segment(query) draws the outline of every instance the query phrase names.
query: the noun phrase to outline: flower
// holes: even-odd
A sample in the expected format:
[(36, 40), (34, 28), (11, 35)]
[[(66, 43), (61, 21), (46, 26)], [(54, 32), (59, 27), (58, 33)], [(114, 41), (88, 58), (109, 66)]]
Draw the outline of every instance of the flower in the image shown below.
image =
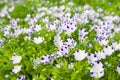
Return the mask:
[(17, 80), (25, 80), (25, 75), (22, 75), (18, 77)]
[(46, 24), (47, 28), (51, 30), (55, 30), (56, 28), (56, 24), (54, 23), (48, 23), (50, 24)]
[(19, 72), (20, 72), (22, 66), (21, 65), (17, 65), (13, 67), (12, 72), (16, 74)]
[(114, 42), (116, 43), (112, 43), (112, 44), (115, 49), (116, 50), (120, 50), (120, 43)]
[(70, 48), (66, 45), (63, 44), (63, 45), (60, 49), (59, 48), (57, 53), (59, 57), (62, 56), (68, 56)]
[(68, 69), (73, 69), (74, 67), (74, 63), (70, 63), (69, 65), (68, 63)]
[(56, 34), (58, 35), (54, 36), (54, 42), (53, 40), (54, 44), (58, 49), (62, 47), (63, 43), (61, 39), (60, 35)]
[(41, 60), (40, 58), (37, 58), (33, 60), (34, 65), (35, 67), (38, 66)]
[(86, 38), (85, 37), (88, 33), (86, 29), (82, 28), (80, 28), (79, 31), (78, 36), (79, 34), (78, 38), (81, 42), (82, 41)]
[(4, 40), (0, 39), (0, 47), (2, 45), (3, 41)]
[(53, 57), (49, 55), (45, 55), (47, 54), (43, 55), (40, 61), (42, 64), (49, 64)]
[(93, 63), (92, 64), (92, 70), (91, 68), (90, 73), (91, 77), (98, 78), (102, 77), (104, 74), (104, 67), (102, 63), (97, 61)]
[(99, 41), (100, 45), (102, 46), (103, 45), (107, 45), (108, 44), (108, 40), (107, 39), (103, 39)]
[(83, 51), (81, 50), (77, 50), (73, 55), (73, 56), (75, 59), (76, 60), (80, 61), (86, 58), (88, 54), (87, 53), (84, 49)]
[(10, 76), (7, 74), (6, 73), (5, 78), (8, 78)]
[(37, 32), (41, 30), (41, 25), (38, 24), (34, 26), (33, 29), (36, 33)]
[(36, 36), (38, 37), (33, 38), (32, 40), (35, 44), (39, 44), (43, 42), (44, 40), (44, 38), (42, 37)]
[(87, 57), (89, 63), (95, 63), (93, 62), (98, 61), (98, 58), (96, 54), (89, 54)]
[(85, 10), (90, 9), (90, 6), (87, 4), (85, 4), (84, 7)]
[(96, 51), (95, 53), (98, 59), (98, 60), (105, 59), (106, 58), (106, 54), (105, 56), (104, 51)]
[(120, 63), (117, 67), (116, 71), (120, 74)]
[(106, 47), (102, 50), (105, 55), (108, 56), (109, 56), (115, 51), (113, 47), (111, 46), (104, 46)]
[(103, 71), (99, 72), (94, 71), (94, 69), (91, 69), (90, 73), (91, 77), (98, 78), (102, 78), (100, 77), (104, 76), (104, 72)]
[(87, 24), (89, 21), (86, 13), (83, 13), (81, 14), (79, 20), (80, 18), (79, 22), (82, 24)]
[(22, 58), (22, 57), (15, 54), (13, 54), (11, 60), (10, 61), (14, 64), (20, 63), (20, 62)]
[(76, 41), (72, 38), (71, 37), (67, 39), (63, 44), (64, 47), (65, 45), (69, 47), (67, 48), (74, 48), (77, 43), (76, 42)]

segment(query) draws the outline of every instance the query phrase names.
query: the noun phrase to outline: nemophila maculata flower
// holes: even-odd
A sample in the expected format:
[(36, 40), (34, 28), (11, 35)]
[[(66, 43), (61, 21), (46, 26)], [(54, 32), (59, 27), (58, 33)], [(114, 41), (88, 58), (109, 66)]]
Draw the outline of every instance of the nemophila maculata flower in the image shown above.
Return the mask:
[(116, 71), (120, 74), (120, 63), (117, 67)]
[(39, 44), (43, 42), (44, 40), (44, 38), (42, 37), (37, 36), (31, 40), (36, 44)]
[(59, 49), (58, 50), (57, 54), (59, 55), (57, 56), (68, 56), (70, 48), (66, 45), (62, 44), (64, 45)]
[(82, 28), (80, 28), (79, 31), (78, 36), (79, 34), (78, 38), (81, 42), (82, 41), (86, 38), (85, 37), (88, 33), (86, 29)]
[(91, 64), (92, 66), (92, 70), (91, 68), (90, 73), (91, 77), (98, 78), (102, 78), (100, 77), (104, 76), (104, 67), (102, 63), (97, 61)]
[(96, 54), (89, 54), (87, 57), (89, 63), (93, 63), (99, 60), (98, 59), (98, 58)]
[(80, 61), (86, 58), (88, 54), (85, 50), (79, 50), (75, 51), (75, 53), (73, 54), (73, 58), (76, 60)]
[(21, 70), (22, 65), (15, 65), (17, 66), (13, 66), (12, 71), (15, 75), (16, 74), (20, 72)]
[(4, 6), (0, 12), (0, 14), (1, 12), (0, 17), (2, 17), (2, 18), (6, 16), (8, 19), (11, 19), (10, 13), (14, 10), (15, 7), (13, 6), (7, 7), (9, 6)]
[(68, 46), (70, 48), (74, 48), (76, 44), (76, 41), (72, 38), (71, 37), (69, 38), (62, 44)]
[(37, 32), (41, 30), (41, 25), (38, 24), (34, 26), (33, 29), (36, 33)]
[(70, 63), (69, 65), (68, 63), (68, 69), (74, 69), (74, 63)]
[(2, 45), (3, 41), (4, 40), (0, 39), (0, 47)]
[(46, 27), (50, 30), (55, 30), (56, 28), (55, 24), (53, 23), (50, 23), (46, 24)]
[(5, 78), (9, 78), (9, 75), (7, 74), (6, 73)]
[(20, 63), (20, 62), (22, 58), (21, 56), (14, 54), (13, 54), (11, 59), (9, 60), (14, 64)]
[(118, 42), (119, 43), (116, 42), (111, 44), (113, 45), (111, 46), (113, 46), (115, 50), (119, 50), (120, 52), (120, 43)]
[(89, 21), (86, 13), (82, 13), (80, 16), (80, 21), (79, 22), (83, 24), (87, 24)]
[(40, 59), (42, 60), (39, 61), (43, 64), (49, 64), (52, 60), (53, 57), (49, 55), (45, 55), (47, 54), (43, 55)]
[(87, 47), (92, 48), (94, 46), (92, 44), (88, 43), (86, 45)]
[(107, 56), (109, 56), (115, 51), (113, 46), (105, 46), (105, 48), (101, 51)]
[(34, 67), (37, 67), (40, 63), (41, 59), (39, 58), (37, 58), (33, 60)]
[(22, 75), (18, 77), (17, 80), (25, 80), (25, 75)]
[(95, 53), (99, 61), (100, 60), (105, 59), (106, 58), (106, 54), (105, 56), (104, 51), (96, 51)]
[(106, 58), (111, 55), (112, 55), (112, 54), (115, 50), (113, 46), (105, 46), (105, 48), (104, 49), (100, 51), (96, 51), (95, 54), (97, 57), (95, 57), (99, 60), (105, 59)]
[(54, 36), (54, 41), (53, 41), (55, 46), (59, 49), (60, 48), (61, 48), (63, 44), (63, 40), (62, 42), (60, 35), (58, 34)]

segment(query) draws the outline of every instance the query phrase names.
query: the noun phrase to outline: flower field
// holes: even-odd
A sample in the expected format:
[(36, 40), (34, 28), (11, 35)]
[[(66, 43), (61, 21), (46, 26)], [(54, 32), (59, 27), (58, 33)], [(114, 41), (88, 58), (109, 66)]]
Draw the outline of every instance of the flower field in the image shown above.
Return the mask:
[(120, 0), (0, 0), (0, 80), (120, 80), (120, 5)]

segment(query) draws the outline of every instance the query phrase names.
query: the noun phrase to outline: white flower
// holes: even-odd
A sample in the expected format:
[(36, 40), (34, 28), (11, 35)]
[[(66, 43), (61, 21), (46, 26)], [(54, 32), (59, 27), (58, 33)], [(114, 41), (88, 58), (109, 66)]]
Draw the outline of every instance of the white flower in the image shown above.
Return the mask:
[(62, 57), (63, 55), (60, 50), (58, 50), (55, 55), (56, 58)]
[(53, 80), (55, 79), (49, 78), (46, 79), (49, 80)]
[(4, 40), (0, 39), (0, 45), (2, 45), (3, 41)]
[(55, 46), (59, 48), (58, 49), (62, 47), (63, 43), (60, 36), (58, 34), (54, 37), (54, 41), (53, 41)]
[(63, 45), (58, 51), (57, 53), (59, 57), (62, 56), (68, 56), (69, 52), (69, 48), (70, 49), (67, 45)]
[(35, 67), (38, 66), (41, 60), (40, 58), (37, 58), (33, 60), (34, 65)]
[(73, 69), (74, 68), (74, 64), (73, 63), (69, 63), (71, 64), (68, 64), (68, 69)]
[(12, 12), (13, 11), (15, 7), (13, 6), (7, 10), (10, 12)]
[(98, 61), (98, 58), (96, 54), (91, 54), (87, 56), (87, 58), (89, 63), (95, 63), (93, 62)]
[(99, 7), (97, 11), (99, 12), (99, 13), (103, 11), (104, 10), (100, 8)]
[(32, 28), (37, 32), (41, 30), (41, 25), (37, 25), (39, 24), (36, 25)]
[(86, 45), (87, 47), (92, 48), (94, 46), (92, 44), (88, 43)]
[(47, 28), (53, 31), (54, 30), (56, 29), (56, 24), (54, 23), (49, 23), (51, 24), (46, 24)]
[(87, 4), (85, 4), (84, 7), (85, 10), (90, 9), (90, 6)]
[(115, 50), (120, 50), (120, 43), (118, 43), (116, 42), (111, 44), (114, 46)]
[(96, 62), (92, 63), (92, 68), (97, 71), (99, 72), (104, 70), (104, 66), (101, 62), (95, 61)]
[(13, 67), (12, 72), (16, 74), (19, 72), (20, 72), (22, 66), (20, 64), (19, 66), (17, 65)]
[(60, 10), (63, 11), (65, 8), (64, 4), (63, 6), (60, 6)]
[(88, 54), (87, 53), (84, 49), (83, 51), (81, 50), (77, 50), (73, 55), (73, 56), (75, 59), (76, 60), (80, 61), (86, 58)]
[(99, 42), (101, 46), (103, 45), (107, 45), (108, 44), (108, 40), (104, 39), (100, 40)]
[(118, 45), (117, 43), (116, 50), (119, 50), (120, 52), (120, 42)]
[(63, 28), (62, 27), (58, 27), (57, 29), (56, 27), (56, 33), (61, 34), (63, 32)]
[(11, 35), (14, 37), (17, 37), (23, 32), (19, 29), (13, 31), (15, 32)]
[(116, 71), (120, 74), (120, 63), (117, 67)]
[(22, 58), (23, 57), (13, 54), (12, 59), (11, 57), (11, 62), (14, 64), (20, 63), (20, 62)]
[(43, 23), (48, 23), (49, 21), (49, 17), (46, 17), (42, 19)]
[(69, 2), (68, 4), (69, 6), (73, 6), (74, 5), (73, 2)]
[(104, 67), (102, 63), (97, 61), (93, 63), (92, 64), (92, 70), (91, 68), (90, 73), (91, 77), (98, 78), (102, 77), (104, 74)]
[(77, 34), (81, 37), (85, 37), (88, 33), (86, 29), (82, 28), (79, 30), (79, 34)]
[(90, 72), (91, 77), (98, 78), (102, 78), (100, 77), (104, 76), (104, 72), (103, 71), (99, 72), (94, 71), (94, 69), (91, 69)]
[(43, 55), (40, 61), (42, 64), (49, 64), (50, 62), (53, 58), (52, 56), (48, 55), (44, 54), (46, 55)]
[(17, 80), (25, 80), (25, 75), (22, 75), (18, 77)]
[(103, 53), (107, 56), (109, 56), (114, 52), (114, 48), (111, 46), (105, 46), (104, 50), (103, 48)]
[(38, 37), (33, 38), (33, 40), (32, 40), (35, 44), (39, 44), (43, 42), (44, 38), (42, 37), (36, 36)]
[(106, 58), (106, 54), (105, 56), (104, 51), (96, 51), (95, 53), (98, 59), (98, 60), (105, 59)]
[(73, 38), (69, 37), (71, 38), (69, 38), (62, 44), (65, 45), (66, 45), (70, 48), (74, 48), (77, 43), (76, 42)]
[(8, 78), (10, 76), (7, 74), (6, 73), (5, 78)]
[(62, 62), (58, 63), (60, 64), (55, 64), (55, 68), (60, 68), (65, 64)]
[(89, 22), (88, 18), (86, 13), (82, 13), (80, 16), (80, 21), (79, 21), (81, 24), (85, 24)]

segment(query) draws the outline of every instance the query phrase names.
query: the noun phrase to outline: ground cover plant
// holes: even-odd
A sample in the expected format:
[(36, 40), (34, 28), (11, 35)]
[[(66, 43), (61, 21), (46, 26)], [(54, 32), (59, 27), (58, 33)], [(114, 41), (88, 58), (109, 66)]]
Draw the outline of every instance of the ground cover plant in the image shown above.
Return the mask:
[(120, 5), (120, 0), (1, 0), (0, 3), (0, 80), (120, 80)]

